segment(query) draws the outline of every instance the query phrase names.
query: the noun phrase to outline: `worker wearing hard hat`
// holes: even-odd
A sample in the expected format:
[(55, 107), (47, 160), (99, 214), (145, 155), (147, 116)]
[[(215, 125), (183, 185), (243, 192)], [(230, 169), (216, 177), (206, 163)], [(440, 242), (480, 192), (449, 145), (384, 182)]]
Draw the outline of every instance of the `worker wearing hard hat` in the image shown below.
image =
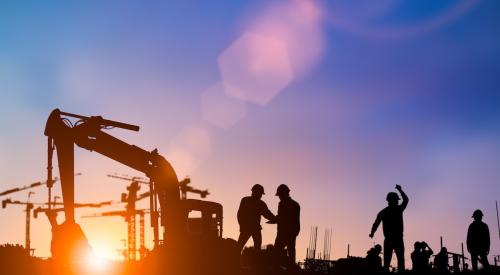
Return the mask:
[(388, 203), (388, 206), (379, 212), (375, 221), (372, 227), (371, 233), (369, 235), (372, 239), (381, 221), (383, 224), (383, 231), (385, 239), (384, 242), (384, 269), (388, 271), (392, 257), (393, 250), (395, 251), (398, 264), (398, 272), (403, 272), (405, 269), (404, 250), (403, 231), (403, 212), (407, 206), (409, 200), (407, 195), (405, 194), (400, 185), (396, 185), (396, 188), (400, 194), (403, 200), (401, 204), (397, 204), (400, 199), (397, 193), (393, 192), (389, 192), (386, 199)]
[(295, 246), (296, 244), (296, 238), (300, 231), (300, 205), (290, 197), (290, 190), (287, 185), (282, 184), (277, 188), (276, 195), (280, 200), (278, 207), (278, 213), (276, 217), (277, 229), (277, 234), (274, 246), (278, 252), (283, 252), (286, 246), (287, 256), (291, 263), (295, 264), (296, 252)]
[(241, 201), (238, 211), (237, 216), (240, 227), (240, 234), (238, 239), (238, 243), (241, 251), (250, 237), (251, 236), (253, 240), (255, 249), (261, 250), (262, 238), (261, 232), (262, 228), (260, 224), (261, 216), (263, 216), (269, 220), (274, 220), (275, 216), (268, 208), (265, 202), (261, 200), (263, 194), (265, 194), (263, 186), (259, 184), (255, 184), (251, 189), (252, 193), (251, 196), (244, 197)]
[(474, 211), (472, 217), (474, 220), (470, 225), (468, 229), (467, 236), (467, 250), (470, 252), (471, 256), (472, 267), (473, 271), (477, 271), (478, 267), (478, 258), (484, 268), (489, 268), (489, 263), (487, 257), (489, 253), (490, 247), (490, 233), (487, 224), (482, 221), (483, 215), (482, 211), (478, 209)]

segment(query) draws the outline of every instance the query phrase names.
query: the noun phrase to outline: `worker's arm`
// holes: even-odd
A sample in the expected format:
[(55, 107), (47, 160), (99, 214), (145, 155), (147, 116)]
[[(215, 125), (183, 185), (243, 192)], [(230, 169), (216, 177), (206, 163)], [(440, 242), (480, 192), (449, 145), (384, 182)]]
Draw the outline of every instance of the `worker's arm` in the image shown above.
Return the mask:
[(467, 233), (466, 246), (467, 244), (467, 249), (470, 253), (471, 241), (471, 230), (472, 224), (471, 224), (468, 229)]
[(242, 209), (244, 208), (244, 201), (245, 199), (243, 198), (240, 203), (240, 205), (238, 209), (237, 216), (238, 223), (241, 225), (243, 217)]
[(423, 243), (430, 253), (431, 255), (434, 254), (433, 251), (429, 245), (425, 242), (423, 242)]
[(370, 238), (373, 238), (374, 234), (376, 231), (382, 220), (381, 218), (381, 214), (380, 212), (377, 216), (377, 217), (374, 223), (373, 224), (371, 231), (371, 233), (369, 235)]
[(276, 217), (268, 208), (266, 203), (264, 201), (262, 204), (262, 211), (261, 215), (265, 217), (268, 220), (272, 222), (276, 221)]
[(490, 250), (490, 234), (489, 229), (486, 223), (485, 225), (486, 231), (487, 233), (485, 237), (486, 244), (487, 250), (486, 254), (488, 255)]
[(400, 185), (396, 185), (396, 189), (397, 189), (401, 196), (403, 201), (402, 202), (401, 207), (403, 211), (407, 206), (409, 201), (409, 199), (405, 192), (403, 191), (401, 186)]

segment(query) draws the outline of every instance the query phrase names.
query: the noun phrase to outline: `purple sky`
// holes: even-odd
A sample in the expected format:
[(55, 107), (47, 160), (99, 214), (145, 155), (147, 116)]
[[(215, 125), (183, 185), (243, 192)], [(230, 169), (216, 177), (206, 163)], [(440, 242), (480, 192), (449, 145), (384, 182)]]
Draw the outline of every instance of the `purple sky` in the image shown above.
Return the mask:
[[(278, 207), (273, 191), (281, 183), (289, 184), (293, 196), (302, 206), (302, 231), (298, 241), (298, 258), (304, 257), (309, 237), (309, 227), (333, 228), (332, 258), (345, 257), (348, 242), (352, 253), (363, 257), (373, 242), (382, 243), (381, 231), (373, 240), (368, 238), (371, 225), (378, 211), (385, 206), (385, 195), (400, 183), (411, 198), (405, 217), (405, 238), (408, 256), (414, 241), (425, 240), (437, 251), (441, 235), (450, 251), (458, 252), (474, 209), (482, 209), (491, 232), (492, 242), (491, 254), (500, 254), (500, 244), (496, 227), (495, 201), (500, 193), (500, 77), (500, 20), (496, 13), (500, 6), (496, 1), (377, 1), (377, 6), (367, 0), (355, 5), (346, 1), (226, 1), (162, 3), (151, 1), (100, 1), (72, 4), (55, 1), (29, 4), (0, 3), (0, 127), (0, 188), (6, 189), (23, 185), (46, 177), (46, 142), (43, 131), (46, 118), (53, 108), (86, 115), (97, 115), (142, 126), (139, 133), (111, 130), (112, 134), (148, 150), (156, 148), (171, 162), (180, 177), (190, 176), (195, 186), (211, 190), (209, 199), (224, 204), (226, 237), (237, 238), (236, 212), (240, 198), (249, 195), (252, 184), (261, 183), (266, 189), (265, 200), (274, 212)], [(140, 174), (95, 154), (77, 148), (76, 169), (84, 174), (77, 178), (77, 201), (117, 200), (127, 184), (105, 177), (109, 173)], [(127, 230), (123, 221), (117, 218), (108, 220), (79, 220), (92, 245), (104, 256), (114, 256)], [(0, 215), (10, 225), (1, 229), (0, 242), (24, 243), (24, 215), (21, 207), (9, 206)], [(50, 230), (44, 218), (32, 222), (32, 242), (37, 256), (48, 256)], [(264, 225), (264, 243), (273, 243), (274, 226)], [(47, 191), (39, 187), (31, 201), (44, 201)], [(11, 198), (25, 200), (27, 193), (17, 193)], [(95, 211), (79, 210), (78, 215)]]

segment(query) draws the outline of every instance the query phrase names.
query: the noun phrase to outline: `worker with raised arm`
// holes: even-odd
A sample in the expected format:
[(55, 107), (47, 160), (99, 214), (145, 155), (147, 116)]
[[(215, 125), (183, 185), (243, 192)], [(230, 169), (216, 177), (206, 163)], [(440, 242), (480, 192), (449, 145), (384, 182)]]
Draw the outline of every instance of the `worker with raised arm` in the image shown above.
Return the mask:
[(261, 200), (263, 194), (265, 194), (263, 186), (259, 184), (255, 184), (251, 189), (252, 193), (251, 196), (245, 197), (241, 200), (237, 215), (239, 226), (240, 224), (240, 234), (238, 240), (238, 244), (241, 251), (250, 237), (251, 236), (253, 240), (255, 250), (261, 250), (262, 238), (261, 232), (262, 228), (260, 224), (261, 216), (262, 216), (271, 221), (275, 219), (275, 215), (269, 210), (265, 202)]
[(388, 206), (379, 212), (373, 225), (369, 235), (371, 239), (382, 221), (383, 224), (384, 242), (384, 269), (388, 272), (392, 256), (393, 250), (396, 254), (398, 265), (398, 272), (403, 272), (405, 269), (404, 250), (403, 231), (403, 213), (407, 206), (409, 201), (408, 197), (402, 189), (401, 185), (395, 185), (402, 198), (402, 204), (397, 204), (400, 199), (397, 193), (393, 192), (389, 192), (386, 199), (388, 204)]
[(478, 270), (478, 259), (486, 270), (489, 266), (489, 264), (487, 256), (490, 250), (490, 233), (487, 224), (482, 221), (483, 215), (481, 210), (478, 209), (474, 211), (472, 218), (475, 220), (470, 224), (468, 229), (467, 236), (467, 249), (471, 255), (472, 268), (474, 272)]

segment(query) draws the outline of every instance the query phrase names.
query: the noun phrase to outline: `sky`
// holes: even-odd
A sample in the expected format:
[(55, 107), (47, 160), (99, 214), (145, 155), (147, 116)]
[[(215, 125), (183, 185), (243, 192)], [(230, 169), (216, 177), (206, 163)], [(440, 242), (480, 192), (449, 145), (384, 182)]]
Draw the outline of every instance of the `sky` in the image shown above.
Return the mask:
[[(346, 256), (349, 243), (352, 255), (363, 256), (373, 244), (383, 242), (381, 228), (372, 240), (367, 236), (378, 211), (386, 206), (385, 195), (400, 183), (411, 200), (404, 215), (407, 262), (414, 242), (425, 240), (438, 252), (440, 235), (449, 251), (459, 252), (474, 210), (481, 209), (490, 228), (492, 243), (490, 255), (500, 255), (500, 241), (496, 223), (495, 200), (500, 200), (500, 73), (499, 2), (484, 0), (431, 0), (331, 1), (317, 0), (263, 1), (121, 1), (31, 1), (1, 2), (0, 10), (0, 190), (18, 187), (46, 178), (46, 138), (43, 134), (46, 119), (53, 108), (84, 115), (96, 115), (141, 126), (139, 133), (111, 128), (108, 133), (147, 150), (158, 149), (172, 164), (179, 178), (190, 177), (194, 187), (210, 190), (209, 200), (221, 203), (224, 208), (224, 237), (238, 239), (236, 214), (240, 199), (248, 195), (253, 184), (263, 184), (266, 192), (263, 199), (275, 213), (279, 199), (273, 195), (278, 184), (288, 184), (293, 198), (301, 205), (301, 232), (297, 241), (297, 258), (305, 258), (311, 226), (319, 226), (318, 250), (323, 251), (323, 231), (330, 227), (333, 231), (331, 256), (335, 259)], [(75, 148), (75, 169), (83, 175), (76, 177), (76, 202), (119, 200), (128, 182), (110, 178), (106, 174), (145, 176), (93, 152)], [(127, 234), (123, 218), (84, 219), (81, 215), (100, 212), (94, 209), (77, 209), (77, 218), (95, 251), (103, 257), (118, 258)], [(24, 243), (24, 208), (18, 205), (9, 205), (0, 211), (0, 243)], [(50, 228), (44, 217), (31, 220), (31, 240), (36, 256), (49, 257)], [(276, 229), (274, 225), (263, 224), (263, 244), (273, 243)], [(31, 202), (45, 202), (47, 195), (46, 188), (37, 188)], [(28, 200), (27, 191), (0, 198)], [(151, 229), (147, 223), (146, 246), (151, 248)], [(100, 210), (122, 209), (122, 204)], [(59, 195), (60, 187), (56, 185), (54, 192)]]

